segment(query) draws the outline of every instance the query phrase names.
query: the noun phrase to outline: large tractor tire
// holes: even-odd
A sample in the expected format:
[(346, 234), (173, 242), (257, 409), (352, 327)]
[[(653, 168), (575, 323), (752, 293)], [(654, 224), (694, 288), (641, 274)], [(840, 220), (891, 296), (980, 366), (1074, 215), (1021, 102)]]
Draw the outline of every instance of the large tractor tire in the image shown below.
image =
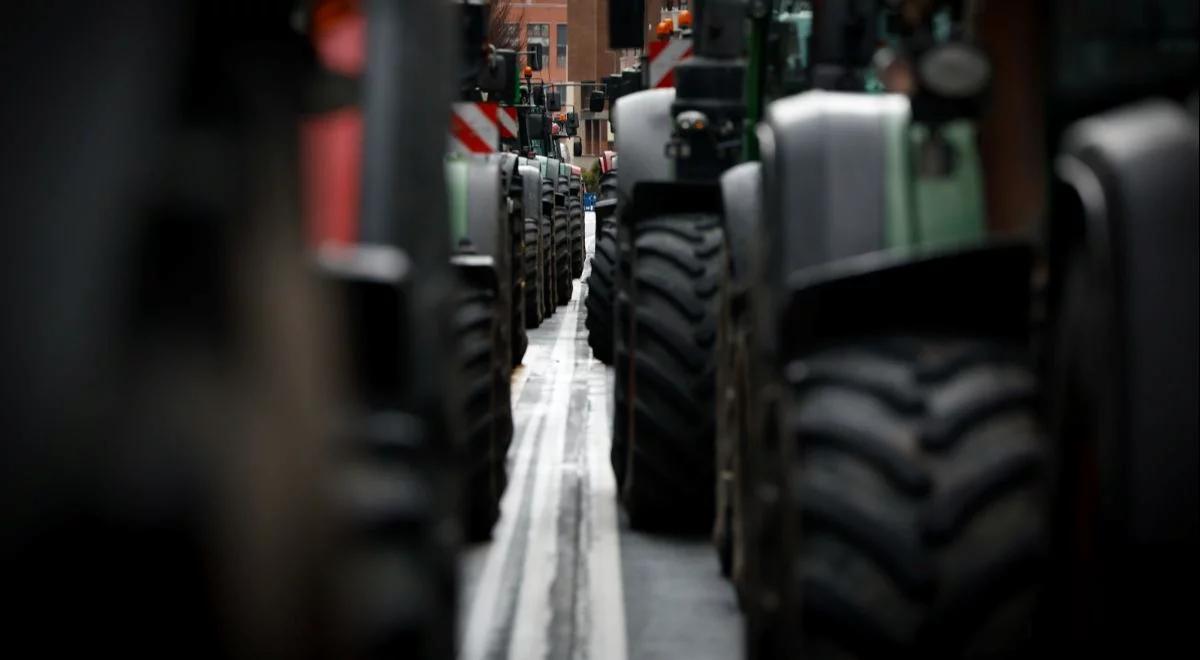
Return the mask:
[(626, 468), (628, 461), (627, 454), (629, 430), (629, 399), (627, 395), (630, 369), (632, 275), (629, 256), (633, 252), (632, 231), (627, 223), (614, 222), (613, 227), (616, 240), (614, 279), (612, 314), (614, 383), (613, 394), (614, 400), (610, 458), (619, 494), (623, 487)]
[(744, 521), (745, 495), (747, 475), (744, 469), (746, 461), (745, 453), (750, 440), (750, 413), (755, 392), (750, 383), (750, 325), (743, 312), (748, 294), (735, 288), (731, 274), (727, 272), (721, 283), (718, 323), (718, 357), (716, 387), (716, 459), (717, 463), (716, 494), (716, 513), (714, 521), (713, 540), (717, 550), (722, 574), (740, 588), (745, 560), (743, 546), (745, 539)]
[(542, 292), (542, 302), (544, 318), (549, 318), (556, 310), (556, 283), (555, 264), (553, 244), (553, 222), (551, 218), (553, 210), (545, 213), (541, 222), (542, 246), (541, 268), (543, 285)]
[(500, 332), (494, 292), (485, 287), (465, 286), (455, 316), (455, 326), (460, 349), (460, 363), (462, 378), (467, 451), (465, 526), (467, 539), (474, 541), (487, 540), (499, 515), (499, 501), (506, 485), (506, 456), (512, 435), (512, 420), (509, 396), (509, 366), (502, 361), (497, 346)]
[(617, 171), (615, 168), (608, 172), (602, 173), (599, 180), (600, 192), (599, 199), (608, 199), (617, 195)]
[(570, 243), (571, 239), (568, 212), (565, 207), (556, 207), (554, 213), (554, 246), (555, 256), (556, 302), (560, 307), (569, 303), (572, 295), (572, 260)]
[(578, 200), (573, 198), (569, 205), (570, 235), (571, 263), (571, 274), (573, 279), (581, 278), (586, 260), (585, 233), (585, 227), (584, 214), (582, 205)]
[[(445, 468), (435, 443), (417, 418), (396, 411), (367, 416), (352, 428), (350, 445), (353, 449), (340, 483), (347, 513), (355, 523), (348, 531), (347, 554), (355, 559), (339, 575), (354, 600), (351, 624), (364, 638), (353, 657), (408, 657), (418, 648), (418, 658), (446, 657), (451, 651), (447, 642), (453, 639), (453, 617), (446, 615), (457, 607), (455, 547), (446, 541), (445, 528), (453, 526), (440, 503), (447, 495), (443, 488)], [(410, 599), (420, 599), (424, 607), (411, 607)]]
[(525, 218), (523, 223), (525, 247), (522, 259), (525, 277), (525, 286), (523, 294), (525, 298), (525, 324), (527, 328), (535, 328), (541, 325), (544, 318), (542, 303), (542, 293), (543, 285), (541, 269), (540, 229), (538, 221), (530, 218)]
[(1042, 555), (1049, 543), (1050, 450), (1036, 416), (1036, 381), (1021, 353), (988, 341), (905, 338), (830, 348), (786, 366), (790, 398), (782, 417), (796, 448), (784, 494), (789, 523), (800, 532), (785, 549), (784, 616), (778, 630), (791, 631), (776, 657), (837, 658), (956, 657), (1028, 657)]
[(588, 332), (588, 343), (595, 357), (603, 363), (609, 365), (613, 364), (613, 294), (615, 286), (615, 272), (617, 264), (617, 242), (615, 225), (606, 223), (598, 229), (590, 273), (587, 281), (588, 287), (585, 302), (586, 312), (586, 325)]
[(718, 285), (724, 266), (724, 239), (719, 219), (708, 215), (677, 215), (641, 220), (634, 229), (629, 354), (628, 375), (615, 384), (626, 406), (628, 433), (621, 497), (634, 528), (659, 531), (700, 532), (711, 530), (714, 510), (714, 397), (717, 327)]
[[(525, 242), (526, 235), (522, 213), (518, 207), (517, 212), (511, 215), (510, 220), (512, 250), (510, 263), (511, 273), (511, 311), (510, 328), (512, 344), (511, 349), (511, 364), (513, 368), (521, 364), (528, 346), (528, 336), (526, 330), (526, 295), (525, 254), (528, 247)], [(536, 252), (536, 242), (533, 247)]]

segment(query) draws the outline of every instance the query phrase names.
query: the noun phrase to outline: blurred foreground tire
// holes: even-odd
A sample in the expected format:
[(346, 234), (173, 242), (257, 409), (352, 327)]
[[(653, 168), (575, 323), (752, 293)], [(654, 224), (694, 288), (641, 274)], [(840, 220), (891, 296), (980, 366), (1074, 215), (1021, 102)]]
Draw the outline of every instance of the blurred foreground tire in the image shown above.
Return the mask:
[(486, 288), (467, 286), (459, 302), (455, 323), (460, 349), (460, 364), (463, 376), (463, 399), (465, 407), (465, 427), (467, 435), (466, 533), (469, 540), (484, 540), (490, 537), (491, 530), (499, 515), (499, 502), (507, 483), (506, 468), (506, 453), (512, 437), (512, 421), (508, 390), (508, 365), (498, 364), (495, 340), (498, 333), (494, 293)]
[(904, 339), (826, 349), (786, 367), (792, 399), (783, 419), (798, 449), (798, 459), (791, 465), (784, 497), (800, 543), (784, 550), (790, 577), (785, 583), (784, 616), (778, 631), (793, 630), (779, 657), (834, 658), (956, 657), (1025, 657), (1031, 652), (1033, 619), (1043, 577), (1040, 570), (1048, 545), (1050, 451), (1035, 412), (1036, 380), (1021, 354), (982, 340)]

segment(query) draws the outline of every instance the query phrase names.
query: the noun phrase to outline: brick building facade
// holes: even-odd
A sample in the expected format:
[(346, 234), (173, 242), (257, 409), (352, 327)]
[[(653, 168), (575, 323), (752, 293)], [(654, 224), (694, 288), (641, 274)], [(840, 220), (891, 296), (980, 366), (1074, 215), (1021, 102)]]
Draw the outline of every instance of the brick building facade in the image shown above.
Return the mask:
[(511, 0), (508, 19), (509, 30), (518, 30), (520, 41), (527, 45), (534, 42), (540, 42), (545, 46), (546, 60), (538, 77), (550, 82), (566, 82), (568, 78), (568, 68), (570, 40), (568, 36), (568, 0)]

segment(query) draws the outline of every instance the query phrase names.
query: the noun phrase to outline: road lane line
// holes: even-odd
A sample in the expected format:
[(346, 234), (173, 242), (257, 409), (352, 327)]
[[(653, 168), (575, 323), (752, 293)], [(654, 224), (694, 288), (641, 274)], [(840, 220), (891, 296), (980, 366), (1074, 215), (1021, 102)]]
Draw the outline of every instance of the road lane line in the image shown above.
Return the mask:
[(587, 657), (593, 660), (624, 660), (627, 656), (627, 642), (617, 504), (617, 489), (609, 457), (611, 444), (609, 400), (612, 389), (612, 371), (593, 358), (588, 370), (589, 398), (587, 432), (589, 497), (584, 531), (587, 545), (587, 583), (589, 587)]
[(534, 491), (534, 506), (524, 567), (520, 582), (509, 657), (522, 660), (538, 660), (546, 657), (549, 646), (548, 633), (552, 615), (551, 588), (557, 568), (558, 514), (562, 497), (561, 482), (563, 453), (572, 377), (574, 372), (576, 316), (578, 310), (579, 284), (575, 281), (571, 301), (561, 312), (561, 326), (552, 352), (549, 366), (554, 370), (554, 385), (543, 430), (542, 457), (533, 476), (537, 481)]
[[(552, 360), (567, 333), (559, 327), (550, 354), (535, 353), (527, 362), (525, 378), (521, 383), (521, 396), (535, 395), (527, 405), (515, 407), (515, 425), (519, 432), (510, 452), (512, 471), (509, 484), (501, 500), (501, 517), (493, 532), (493, 536), (465, 623), (459, 657), (463, 660), (482, 660), (494, 655), (493, 641), (498, 633), (505, 637), (509, 631), (500, 629), (511, 620), (514, 591), (519, 588), (522, 579), (510, 568), (525, 564), (523, 554), (526, 549), (527, 530), (536, 500), (537, 481), (529, 483), (530, 478), (537, 479), (545, 453), (540, 446), (540, 439), (546, 437), (544, 429), (548, 409), (547, 400), (553, 397), (557, 377)], [(536, 373), (535, 391), (526, 393), (525, 383)]]

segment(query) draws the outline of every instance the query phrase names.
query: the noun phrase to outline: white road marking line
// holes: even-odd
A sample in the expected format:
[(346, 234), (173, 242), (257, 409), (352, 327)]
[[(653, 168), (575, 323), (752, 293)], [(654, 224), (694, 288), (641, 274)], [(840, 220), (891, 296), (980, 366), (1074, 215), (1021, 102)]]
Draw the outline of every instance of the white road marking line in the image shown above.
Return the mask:
[(512, 377), (511, 393), (510, 398), (515, 414), (518, 408), (518, 402), (531, 373), (545, 358), (545, 347), (531, 343), (527, 349), (521, 365), (517, 367)]
[(534, 504), (524, 567), (520, 583), (508, 658), (533, 660), (546, 657), (549, 646), (548, 632), (552, 614), (551, 589), (557, 565), (558, 515), (561, 503), (562, 461), (572, 379), (574, 374), (576, 318), (580, 285), (574, 281), (571, 301), (563, 312), (560, 329), (550, 356), (554, 384), (543, 432), (542, 454), (535, 469)]
[[(490, 640), (496, 632), (496, 628), (507, 620), (506, 612), (497, 611), (501, 603), (500, 592), (505, 577), (503, 570), (512, 547), (518, 514), (523, 505), (524, 484), (532, 472), (537, 472), (542, 456), (534, 455), (535, 434), (539, 426), (538, 419), (548, 411), (544, 400), (526, 410), (516, 409), (515, 427), (521, 430), (510, 451), (510, 464), (513, 468), (500, 505), (501, 512), (474, 595), (465, 624), (459, 656), (463, 660), (481, 660), (487, 656)], [(530, 350), (538, 348), (526, 361), (524, 377), (520, 382), (521, 392), (532, 371), (546, 372), (552, 366), (539, 347), (530, 346)], [(543, 385), (547, 391), (556, 385), (552, 372)], [(555, 348), (565, 341), (561, 329), (555, 340)]]
[[(593, 660), (625, 660), (628, 654), (623, 592), (615, 479), (609, 466), (611, 371), (593, 359), (586, 360), (587, 369), (576, 373), (576, 335), (584, 287), (581, 280), (574, 283), (572, 300), (559, 317), (553, 344), (530, 345), (522, 367), (513, 375), (512, 394), (516, 425), (520, 432), (510, 451), (511, 480), (501, 503), (501, 519), (494, 532), (466, 619), (460, 656), (464, 660), (482, 660), (492, 653), (502, 626), (511, 621), (507, 657), (517, 660), (540, 660), (548, 654), (553, 607), (551, 591), (558, 562), (558, 532), (563, 470), (586, 468), (588, 473), (579, 552), (584, 553), (586, 593), (577, 593), (580, 619), (575, 632), (579, 644), (572, 655)], [(587, 378), (586, 466), (563, 464), (573, 378)], [(523, 558), (511, 557), (523, 566), (518, 576), (504, 574), (514, 548), (515, 534), (528, 532)], [(536, 401), (524, 406), (517, 405), (530, 378), (536, 372)], [(589, 257), (594, 245), (594, 213), (587, 216)], [(528, 529), (516, 529), (520, 512), (528, 506)]]
[(589, 536), (587, 563), (590, 602), (587, 609), (590, 615), (588, 631), (588, 659), (623, 660), (627, 657), (627, 640), (620, 552), (616, 485), (609, 458), (611, 440), (608, 394), (611, 390), (611, 372), (594, 358), (589, 369), (588, 456), (590, 498), (586, 531)]
[[(619, 533), (619, 518), (617, 506), (617, 489), (610, 463), (613, 371), (592, 357), (588, 371), (589, 400), (587, 430), (590, 501), (585, 510), (585, 531), (588, 536), (586, 566), (589, 589), (587, 643), (587, 658), (594, 660), (625, 660), (628, 654)], [(597, 228), (595, 212), (588, 212), (585, 216), (589, 255), (594, 253)], [(590, 274), (591, 263), (589, 259), (584, 277)]]

